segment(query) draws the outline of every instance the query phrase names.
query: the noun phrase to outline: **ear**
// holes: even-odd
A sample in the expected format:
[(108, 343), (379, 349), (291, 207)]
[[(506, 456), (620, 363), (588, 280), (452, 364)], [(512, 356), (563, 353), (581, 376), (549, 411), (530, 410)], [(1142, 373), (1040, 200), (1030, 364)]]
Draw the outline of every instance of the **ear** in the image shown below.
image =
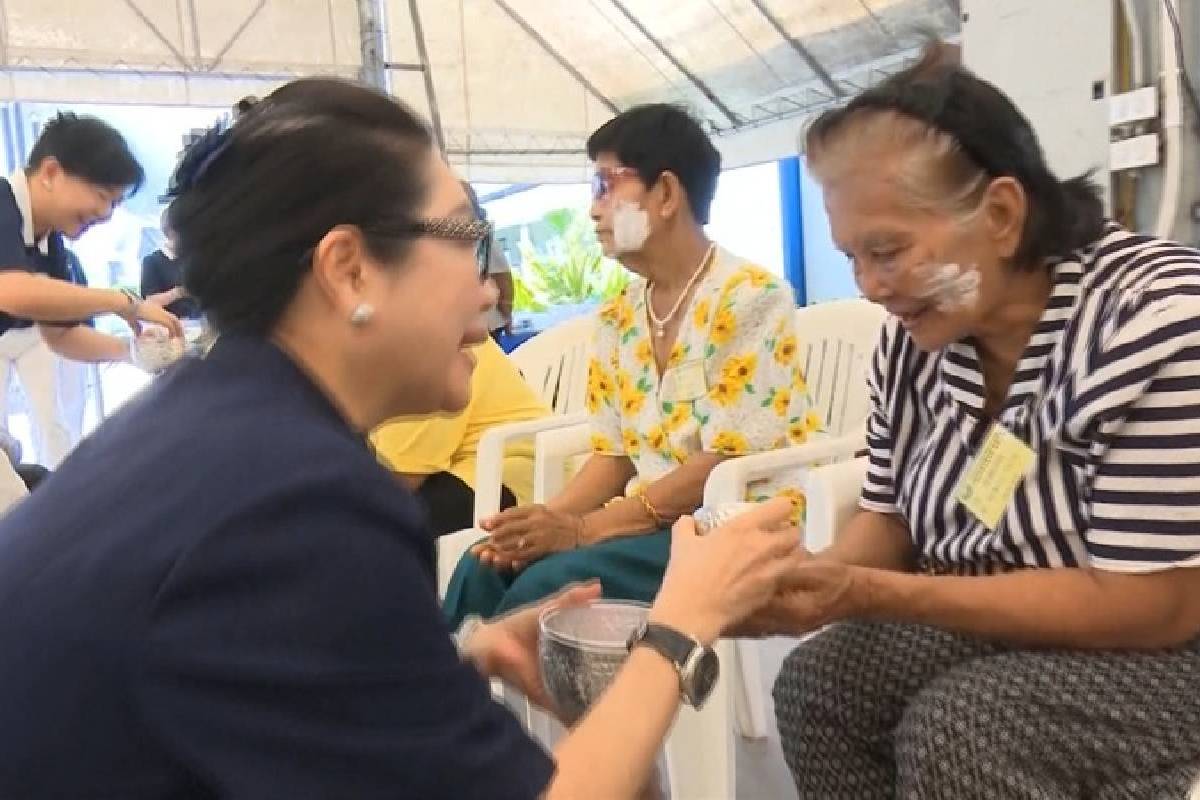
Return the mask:
[(1017, 180), (1011, 177), (1000, 177), (992, 180), (985, 192), (982, 208), (988, 236), (996, 248), (999, 256), (1004, 260), (1009, 260), (1015, 255), (1020, 244), (1028, 215), (1028, 198), (1024, 188)]
[(30, 179), (33, 180), (42, 180), (51, 183), (55, 182), (64, 172), (60, 162), (53, 156), (48, 156), (39, 163)]
[(366, 249), (361, 232), (353, 226), (338, 226), (326, 233), (315, 248), (312, 263), (312, 273), (314, 285), (336, 315), (349, 320), (355, 308), (364, 302), (367, 294)]
[(688, 208), (687, 196), (677, 175), (670, 171), (665, 171), (660, 175), (656, 185), (661, 194), (661, 201), (659, 212), (662, 218), (668, 219), (677, 215)]

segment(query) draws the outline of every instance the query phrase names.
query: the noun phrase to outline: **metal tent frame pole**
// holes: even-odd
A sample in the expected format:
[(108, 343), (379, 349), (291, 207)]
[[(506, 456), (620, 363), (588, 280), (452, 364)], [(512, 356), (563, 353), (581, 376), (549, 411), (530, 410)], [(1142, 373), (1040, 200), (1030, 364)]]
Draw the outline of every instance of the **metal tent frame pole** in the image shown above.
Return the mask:
[(381, 0), (357, 0), (357, 7), (359, 22), (361, 58), (360, 79), (368, 85), (387, 91), (388, 85), (385, 61), (385, 32)]
[(504, 0), (494, 0), (497, 6), (531, 38), (545, 52), (552, 58), (577, 82), (591, 95), (615, 115), (620, 113), (619, 107), (596, 87), (531, 25)]
[(425, 91), (430, 112), (431, 123), (435, 140), (439, 149), (444, 152), (446, 148), (445, 137), (428, 55), (428, 49), (423, 29), (417, 0), (408, 0), (410, 15), (414, 38), (417, 47), (419, 63), (423, 74)]
[(646, 26), (621, 0), (609, 0), (612, 4), (639, 33), (648, 41), (716, 108), (722, 113), (734, 128), (740, 127), (742, 121), (739, 115), (727, 106), (707, 84), (676, 57)]
[(844, 97), (846, 93), (836, 82), (821, 62), (797, 39), (789, 33), (782, 23), (771, 11), (762, 0), (750, 0), (751, 3), (776, 32), (787, 42), (828, 90), (837, 98)]

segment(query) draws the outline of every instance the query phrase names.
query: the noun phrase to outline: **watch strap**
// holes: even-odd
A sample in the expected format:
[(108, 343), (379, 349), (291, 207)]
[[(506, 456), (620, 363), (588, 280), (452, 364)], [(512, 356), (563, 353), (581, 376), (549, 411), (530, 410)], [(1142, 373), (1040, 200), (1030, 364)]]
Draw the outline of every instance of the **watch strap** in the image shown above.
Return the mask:
[(682, 670), (695, 650), (703, 647), (700, 643), (688, 636), (668, 626), (654, 623), (645, 623), (630, 640), (630, 648), (642, 644), (652, 647)]

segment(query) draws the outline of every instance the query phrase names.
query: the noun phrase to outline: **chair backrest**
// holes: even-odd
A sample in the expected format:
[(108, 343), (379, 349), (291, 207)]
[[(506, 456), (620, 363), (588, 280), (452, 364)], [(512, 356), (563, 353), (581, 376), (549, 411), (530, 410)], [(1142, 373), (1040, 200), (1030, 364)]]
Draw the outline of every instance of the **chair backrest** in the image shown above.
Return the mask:
[(887, 314), (880, 306), (861, 299), (831, 301), (796, 310), (795, 324), (801, 361), (814, 403), (831, 435), (842, 435), (862, 426), (869, 412), (869, 398), (866, 385), (867, 370)]
[(592, 351), (596, 320), (592, 313), (564, 322), (540, 333), (518, 347), (511, 354), (512, 359), (528, 383), (555, 414), (565, 414), (585, 411), (586, 405), (587, 374), (589, 358)]

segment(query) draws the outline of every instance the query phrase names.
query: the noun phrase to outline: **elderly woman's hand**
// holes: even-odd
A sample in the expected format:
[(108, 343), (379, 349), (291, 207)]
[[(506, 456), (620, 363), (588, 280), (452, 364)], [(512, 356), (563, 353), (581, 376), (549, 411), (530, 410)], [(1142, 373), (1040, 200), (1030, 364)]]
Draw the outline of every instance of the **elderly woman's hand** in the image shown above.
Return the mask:
[(728, 631), (728, 635), (752, 637), (779, 635), (799, 636), (841, 619), (853, 616), (865, 605), (865, 585), (856, 569), (839, 562), (816, 559), (805, 551), (801, 550), (789, 557), (789, 563), (780, 580), (779, 589), (764, 606)]
[(506, 510), (495, 516), (482, 521), (480, 527), (490, 533), (489, 539), (472, 548), (472, 553), (485, 563), (504, 569), (521, 569), (524, 565), (553, 553), (573, 549), (580, 544), (584, 524), (582, 516), (552, 510), (542, 505), (531, 505)]

